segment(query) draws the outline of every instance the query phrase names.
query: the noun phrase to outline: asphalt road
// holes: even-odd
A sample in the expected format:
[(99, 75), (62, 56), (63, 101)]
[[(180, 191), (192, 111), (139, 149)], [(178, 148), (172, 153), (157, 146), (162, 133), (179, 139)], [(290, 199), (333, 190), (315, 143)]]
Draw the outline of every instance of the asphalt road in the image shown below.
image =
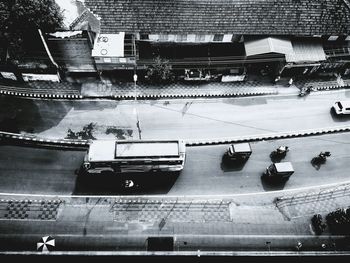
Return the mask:
[(338, 118), (330, 113), (330, 109), (334, 101), (350, 98), (350, 91), (344, 90), (314, 93), (306, 97), (301, 98), (294, 96), (275, 96), (216, 99), (172, 100), (136, 101), (50, 101), (1, 98), (0, 128), (7, 131), (35, 133), (45, 137), (56, 138), (65, 138), (69, 129), (77, 132), (90, 123), (94, 123), (93, 134), (94, 138), (139, 138), (138, 130), (136, 124), (138, 118), (140, 122), (141, 134), (142, 139), (171, 139), (175, 138), (190, 139), (205, 139), (262, 134), (274, 132), (284, 132), (346, 125), (350, 123), (350, 118)]
[[(83, 160), (84, 152), (41, 149), (4, 145), (0, 146), (0, 191), (4, 193), (85, 195), (94, 194), (99, 195), (140, 194), (196, 195), (227, 195), (241, 193), (251, 193), (329, 184), (349, 180), (348, 167), (350, 160), (350, 133), (309, 137), (251, 143), (253, 153), (247, 162), (241, 167), (229, 167), (222, 163), (222, 156), (228, 145), (193, 147), (188, 147), (185, 167), (179, 176), (160, 174), (153, 176), (147, 174), (129, 175), (123, 175), (124, 178), (113, 176), (95, 176), (89, 177), (75, 174)], [(291, 148), (285, 160), (293, 163), (295, 172), (285, 185), (272, 186), (262, 181), (260, 177), (265, 168), (271, 163), (269, 153), (280, 145), (287, 145)], [(318, 170), (310, 163), (311, 159), (321, 151), (331, 151), (332, 155)], [(140, 187), (130, 192), (126, 192), (119, 188), (120, 181), (129, 176), (136, 180)]]

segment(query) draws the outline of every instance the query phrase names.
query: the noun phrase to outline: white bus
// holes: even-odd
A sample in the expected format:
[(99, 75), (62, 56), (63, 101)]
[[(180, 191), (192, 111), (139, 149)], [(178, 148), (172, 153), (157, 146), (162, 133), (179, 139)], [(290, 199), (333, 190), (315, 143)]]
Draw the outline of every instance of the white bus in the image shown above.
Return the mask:
[(149, 140), (136, 141), (130, 140), (96, 140), (91, 142), (88, 150), (84, 158), (83, 169), (89, 173), (100, 173), (104, 171), (108, 171), (117, 173), (134, 172), (167, 171), (165, 172), (176, 171), (180, 171), (183, 169), (185, 160), (185, 143), (180, 140), (161, 141)]

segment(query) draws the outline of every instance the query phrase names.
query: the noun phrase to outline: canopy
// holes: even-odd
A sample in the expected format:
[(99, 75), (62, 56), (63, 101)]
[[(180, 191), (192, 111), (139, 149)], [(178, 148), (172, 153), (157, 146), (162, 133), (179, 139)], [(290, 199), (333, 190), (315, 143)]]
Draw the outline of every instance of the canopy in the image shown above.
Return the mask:
[(267, 38), (262, 38), (250, 40), (246, 41), (245, 44), (246, 55), (249, 56), (259, 55), (262, 54), (273, 53), (288, 54), (293, 52), (293, 49), (291, 41), (287, 39), (271, 37), (265, 37)]
[(293, 50), (290, 54), (286, 54), (286, 62), (314, 62), (325, 61), (326, 59), (326, 55), (325, 53), (321, 42), (312, 40), (298, 40), (292, 42)]

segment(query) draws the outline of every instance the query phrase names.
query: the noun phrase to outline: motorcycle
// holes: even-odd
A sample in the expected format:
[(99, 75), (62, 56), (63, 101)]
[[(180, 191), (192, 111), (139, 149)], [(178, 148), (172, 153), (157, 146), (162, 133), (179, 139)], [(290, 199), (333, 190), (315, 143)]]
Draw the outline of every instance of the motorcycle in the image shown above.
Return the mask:
[(331, 155), (332, 154), (328, 151), (324, 151), (326, 152), (322, 152), (317, 156), (312, 159), (312, 163), (318, 164), (325, 163), (328, 156), (329, 158)]
[(312, 218), (311, 220), (313, 228), (314, 228), (316, 234), (322, 234), (322, 233), (325, 229), (327, 224), (323, 223), (323, 219), (321, 215), (319, 214), (315, 214)]
[(302, 87), (299, 93), (299, 96), (302, 97), (307, 95), (310, 94), (311, 90), (311, 87)]
[(287, 146), (279, 146), (276, 150), (272, 151), (270, 155), (271, 158), (284, 158), (289, 150), (289, 147)]

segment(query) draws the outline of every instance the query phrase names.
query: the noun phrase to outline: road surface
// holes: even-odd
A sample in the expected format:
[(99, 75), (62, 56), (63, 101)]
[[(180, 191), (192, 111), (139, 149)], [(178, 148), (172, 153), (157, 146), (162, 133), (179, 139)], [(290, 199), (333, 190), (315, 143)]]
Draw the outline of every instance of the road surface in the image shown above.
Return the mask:
[[(350, 133), (336, 134), (271, 141), (255, 142), (251, 143), (253, 153), (247, 162), (242, 167), (230, 167), (222, 161), (222, 156), (229, 145), (187, 147), (187, 157), (184, 169), (178, 177), (161, 174), (150, 176), (146, 174), (131, 175), (141, 186), (134, 194), (198, 195), (227, 195), (241, 193), (261, 192), (286, 189), (290, 189), (341, 182), (349, 180), (348, 167), (350, 160)], [(71, 151), (40, 149), (25, 147), (2, 145), (0, 149), (0, 192), (10, 193), (83, 195), (87, 194), (116, 195), (125, 193), (118, 188), (121, 178), (114, 176), (93, 176), (89, 177), (75, 174), (75, 170), (82, 164), (84, 155), (83, 151)], [(288, 145), (290, 149), (285, 160), (293, 163), (295, 172), (285, 185), (271, 186), (261, 181), (260, 177), (265, 168), (271, 163), (269, 153), (280, 145)], [(310, 163), (311, 159), (321, 151), (330, 151), (332, 155), (325, 164), (318, 169)]]
[(105, 138), (139, 138), (137, 119), (140, 125), (142, 139), (205, 139), (262, 134), (274, 132), (285, 132), (348, 125), (350, 122), (350, 118), (338, 118), (330, 113), (330, 109), (334, 101), (350, 98), (350, 91), (341, 90), (337, 91), (314, 93), (306, 97), (301, 98), (294, 96), (276, 96), (212, 99), (135, 101), (50, 101), (1, 98), (0, 103), (2, 109), (0, 117), (0, 128), (5, 131), (34, 133), (44, 137), (53, 138), (63, 138), (67, 136), (68, 129), (78, 132), (90, 123), (94, 123), (93, 136), (98, 139)]

